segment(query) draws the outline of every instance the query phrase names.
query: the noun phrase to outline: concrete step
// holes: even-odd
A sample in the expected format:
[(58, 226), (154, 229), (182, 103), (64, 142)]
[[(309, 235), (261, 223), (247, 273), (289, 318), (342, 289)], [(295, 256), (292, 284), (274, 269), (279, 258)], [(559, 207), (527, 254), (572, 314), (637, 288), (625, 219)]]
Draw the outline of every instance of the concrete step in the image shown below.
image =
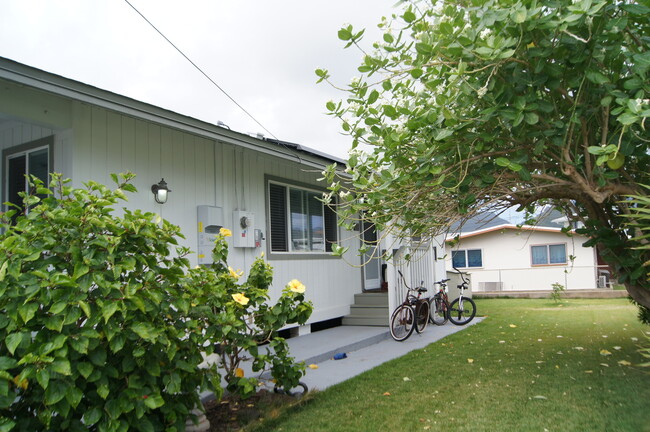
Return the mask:
[(378, 305), (350, 305), (350, 315), (355, 316), (368, 316), (372, 317), (376, 316), (385, 317), (389, 316), (388, 311), (388, 306)]
[(389, 318), (387, 315), (381, 316), (361, 316), (349, 315), (344, 317), (342, 321), (343, 326), (363, 326), (384, 327), (388, 327), (389, 323), (388, 324)]
[(388, 293), (360, 293), (355, 295), (355, 305), (377, 305), (388, 306)]

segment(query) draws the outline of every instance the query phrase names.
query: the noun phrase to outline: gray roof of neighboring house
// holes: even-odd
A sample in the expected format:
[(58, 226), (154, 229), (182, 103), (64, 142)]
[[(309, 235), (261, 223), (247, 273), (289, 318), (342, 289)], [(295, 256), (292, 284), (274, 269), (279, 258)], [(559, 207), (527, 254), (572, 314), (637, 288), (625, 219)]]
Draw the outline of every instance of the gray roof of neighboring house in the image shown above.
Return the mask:
[(498, 226), (511, 224), (510, 222), (491, 212), (485, 212), (477, 215), (466, 221), (462, 225), (456, 224), (452, 225), (450, 232), (459, 233), (467, 233)]
[(287, 159), (296, 160), (300, 163), (319, 167), (333, 163), (346, 164), (342, 159), (296, 144), (269, 138), (255, 137), (231, 130), (220, 121), (217, 125), (105, 90), (8, 59), (0, 56), (0, 78), (64, 97), (84, 102), (153, 122), (209, 138), (248, 148)]

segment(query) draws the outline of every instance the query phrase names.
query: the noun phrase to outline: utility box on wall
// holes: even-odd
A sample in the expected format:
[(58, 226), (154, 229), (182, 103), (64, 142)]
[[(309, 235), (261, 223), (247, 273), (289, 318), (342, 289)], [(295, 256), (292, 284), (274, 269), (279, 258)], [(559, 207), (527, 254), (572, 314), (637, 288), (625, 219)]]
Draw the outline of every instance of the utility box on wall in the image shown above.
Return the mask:
[(221, 229), (224, 225), (222, 208), (213, 206), (202, 205), (197, 207), (198, 244), (198, 264), (212, 264), (212, 251), (214, 247), (214, 242)]
[(252, 248), (256, 247), (255, 240), (255, 232), (254, 213), (243, 211), (234, 211), (233, 214), (233, 230), (232, 228), (234, 246), (237, 247)]

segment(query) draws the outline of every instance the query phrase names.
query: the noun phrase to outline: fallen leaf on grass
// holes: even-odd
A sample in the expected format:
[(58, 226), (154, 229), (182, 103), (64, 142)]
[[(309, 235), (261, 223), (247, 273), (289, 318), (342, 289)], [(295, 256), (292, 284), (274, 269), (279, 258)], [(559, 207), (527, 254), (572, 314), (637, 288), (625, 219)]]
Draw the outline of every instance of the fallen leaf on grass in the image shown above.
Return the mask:
[(600, 363), (600, 365), (605, 367), (609, 367), (609, 364), (604, 363)]
[(518, 326), (514, 324), (510, 324), (509, 327), (514, 328), (516, 328)]
[(591, 370), (586, 370), (585, 369), (584, 373), (590, 374), (594, 372)]
[(407, 382), (412, 380), (408, 377), (403, 377), (403, 381)]
[(610, 351), (603, 349), (601, 349), (600, 352), (600, 354), (604, 356), (608, 356), (612, 354)]
[(467, 361), (468, 363), (472, 364), (474, 361), (474, 359), (468, 358)]
[(573, 347), (574, 350), (580, 350), (578, 351), (584, 350), (584, 348), (580, 346)]
[(389, 396), (392, 394), (390, 392), (387, 392), (383, 393), (383, 396)]
[(533, 397), (533, 399), (542, 400), (547, 400), (547, 397), (541, 395), (537, 395)]
[(622, 348), (619, 346), (614, 346), (613, 349), (617, 350), (621, 350)]
[(621, 360), (617, 362), (619, 363), (617, 364), (625, 366), (630, 366), (631, 364), (632, 363), (626, 360)]
[(638, 341), (638, 338), (634, 337), (631, 337), (631, 340), (635, 342)]

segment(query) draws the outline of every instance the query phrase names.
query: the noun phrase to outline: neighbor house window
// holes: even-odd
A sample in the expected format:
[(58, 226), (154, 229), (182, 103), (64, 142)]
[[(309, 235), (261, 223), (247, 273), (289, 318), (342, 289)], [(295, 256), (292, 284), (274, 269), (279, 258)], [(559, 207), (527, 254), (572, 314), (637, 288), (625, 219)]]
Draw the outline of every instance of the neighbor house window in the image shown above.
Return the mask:
[(22, 206), (22, 199), (18, 193), (29, 191), (29, 176), (33, 175), (42, 181), (45, 185), (49, 184), (49, 176), (51, 164), (50, 155), (52, 137), (43, 139), (12, 148), (7, 149), (3, 152), (4, 168), (4, 188), (3, 186), (4, 197), (3, 201)]
[(566, 244), (549, 244), (545, 245), (539, 245), (531, 246), (532, 265), (540, 265), (563, 264), (567, 264)]
[(316, 191), (281, 183), (269, 182), (268, 187), (270, 230), (270, 244), (272, 252), (331, 252), (333, 243), (338, 240), (338, 231), (335, 213), (320, 201), (323, 193)]
[(452, 251), (452, 264), (454, 268), (459, 268), (482, 267), (482, 251), (479, 249), (468, 249), (466, 250), (460, 250)]

